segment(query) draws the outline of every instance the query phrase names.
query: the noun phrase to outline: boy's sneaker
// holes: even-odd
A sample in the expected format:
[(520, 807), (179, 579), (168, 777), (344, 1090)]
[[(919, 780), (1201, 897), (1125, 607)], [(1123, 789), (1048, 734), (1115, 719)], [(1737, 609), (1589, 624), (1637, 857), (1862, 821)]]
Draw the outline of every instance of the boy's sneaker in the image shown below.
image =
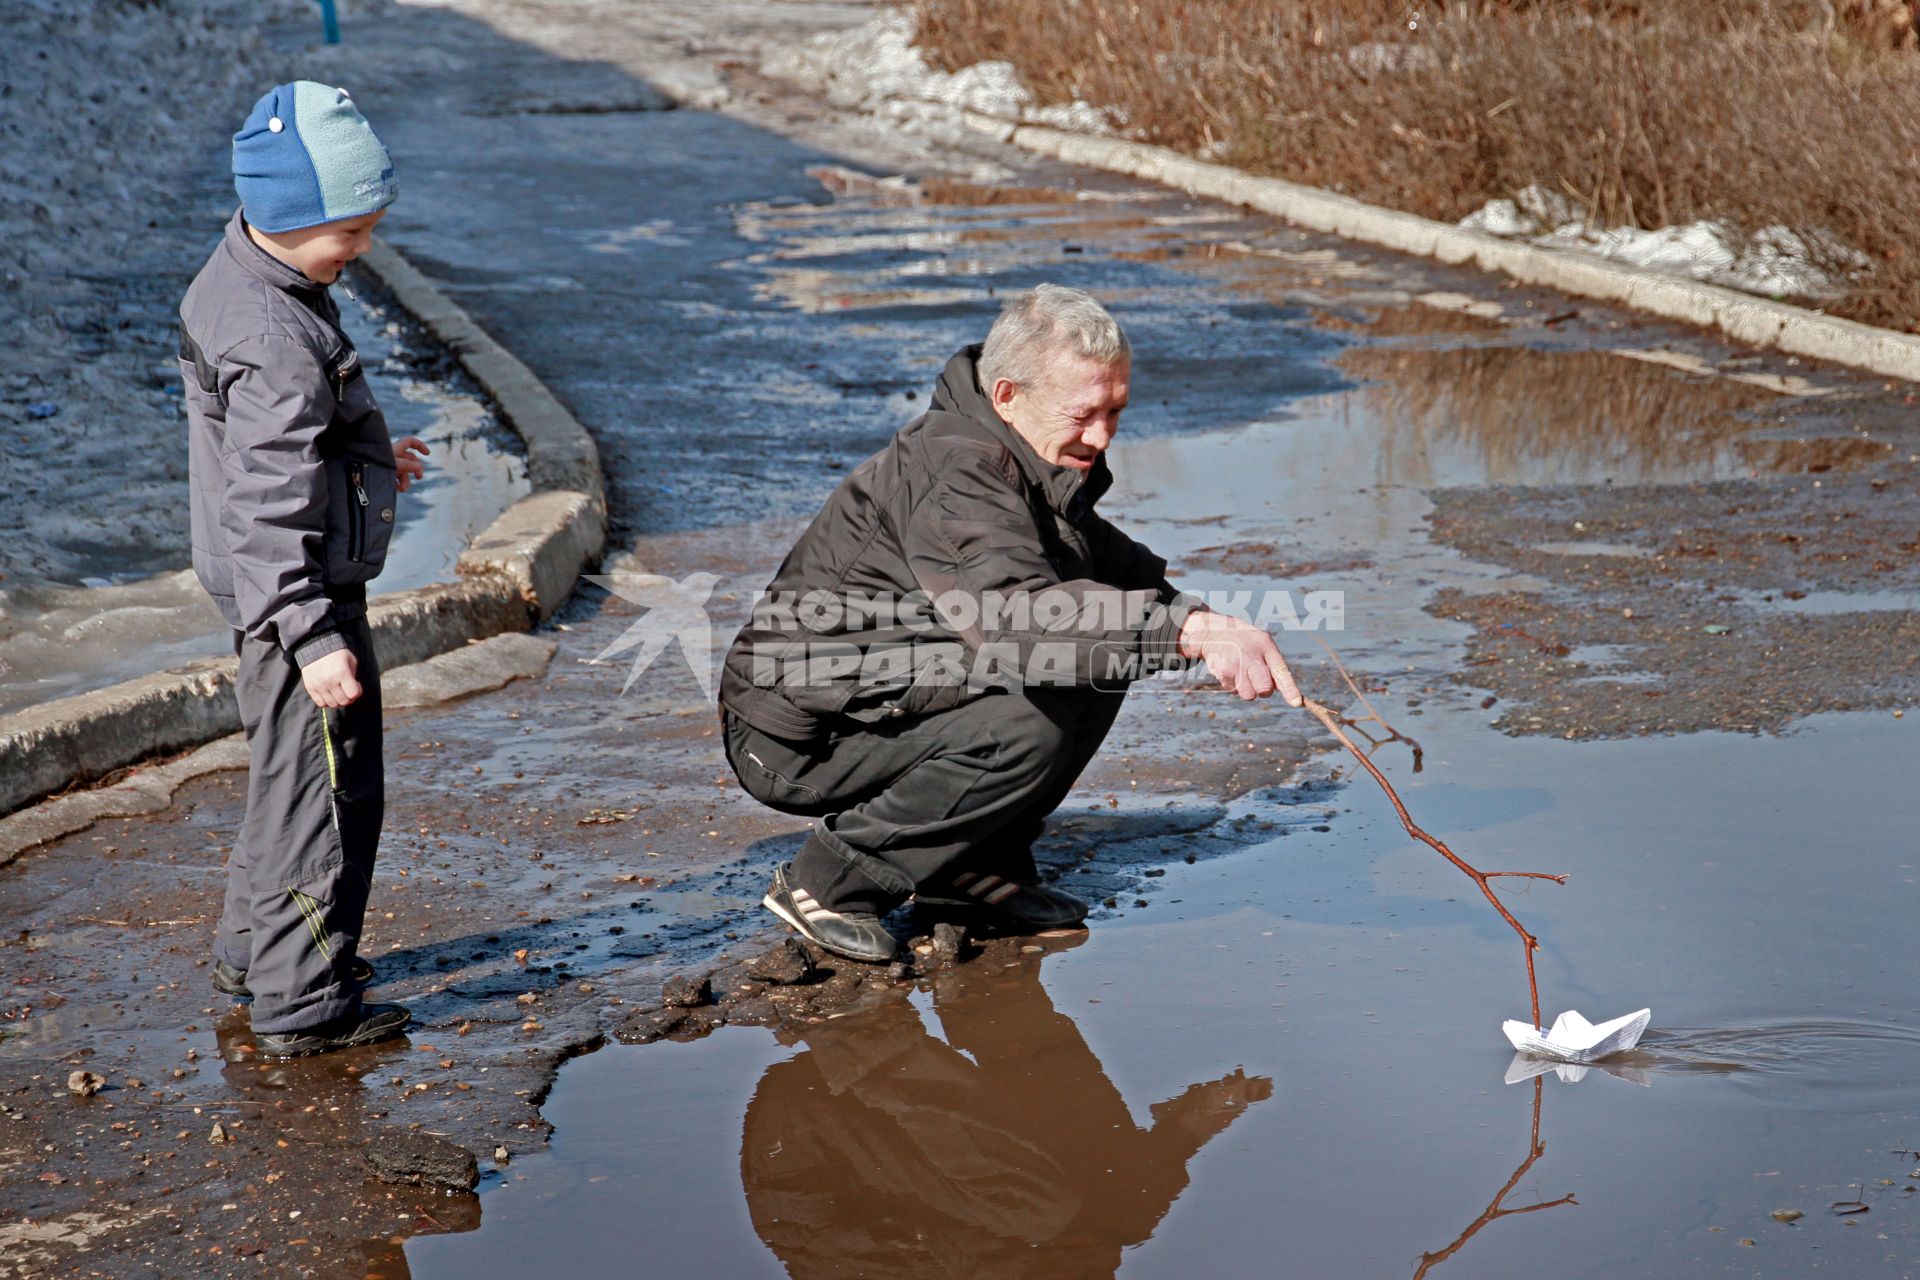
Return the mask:
[[(252, 993), (246, 984), (247, 970), (239, 969), (216, 957), (212, 974), (212, 984), (218, 991), (238, 999), (251, 999)], [(375, 976), (372, 966), (357, 955), (350, 965), (349, 979), (364, 989), (374, 984)]]
[(853, 960), (876, 963), (892, 960), (898, 944), (876, 915), (866, 912), (835, 912), (820, 905), (806, 889), (790, 885), (788, 878), (791, 862), (776, 868), (771, 888), (763, 899), (763, 905), (809, 940), (830, 952)]
[(915, 903), (931, 907), (955, 907), (979, 910), (999, 923), (1024, 931), (1034, 932), (1080, 925), (1088, 913), (1087, 904), (1067, 893), (1041, 883), (1020, 883), (990, 874), (963, 872), (944, 882), (915, 891)]
[(408, 1025), (411, 1015), (406, 1007), (398, 1004), (364, 1003), (358, 1010), (313, 1027), (282, 1033), (256, 1033), (255, 1038), (259, 1053), (265, 1058), (288, 1058), (330, 1051), (371, 1043), (397, 1035)]

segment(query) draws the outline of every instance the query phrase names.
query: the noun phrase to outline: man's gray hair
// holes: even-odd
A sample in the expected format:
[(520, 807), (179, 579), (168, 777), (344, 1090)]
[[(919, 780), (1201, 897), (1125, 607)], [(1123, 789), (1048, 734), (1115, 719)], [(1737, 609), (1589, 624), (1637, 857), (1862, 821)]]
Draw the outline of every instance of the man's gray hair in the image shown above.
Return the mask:
[(1095, 298), (1081, 290), (1053, 284), (1041, 284), (1007, 302), (989, 332), (978, 365), (979, 383), (990, 398), (1000, 378), (1026, 388), (1043, 378), (1050, 363), (1064, 352), (1111, 365), (1131, 358), (1130, 343), (1117, 321)]

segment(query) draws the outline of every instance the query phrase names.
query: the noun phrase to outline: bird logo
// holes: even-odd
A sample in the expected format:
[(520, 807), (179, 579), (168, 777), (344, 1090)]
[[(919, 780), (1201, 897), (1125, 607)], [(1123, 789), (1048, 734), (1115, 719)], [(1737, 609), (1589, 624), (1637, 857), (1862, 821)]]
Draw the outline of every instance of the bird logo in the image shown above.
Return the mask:
[(708, 701), (713, 700), (713, 626), (705, 607), (721, 577), (705, 571), (693, 573), (678, 581), (661, 575), (645, 574), (588, 575), (587, 579), (621, 599), (647, 610), (592, 661), (598, 662), (633, 651), (631, 664), (621, 691), (623, 695), (677, 639), (686, 660)]

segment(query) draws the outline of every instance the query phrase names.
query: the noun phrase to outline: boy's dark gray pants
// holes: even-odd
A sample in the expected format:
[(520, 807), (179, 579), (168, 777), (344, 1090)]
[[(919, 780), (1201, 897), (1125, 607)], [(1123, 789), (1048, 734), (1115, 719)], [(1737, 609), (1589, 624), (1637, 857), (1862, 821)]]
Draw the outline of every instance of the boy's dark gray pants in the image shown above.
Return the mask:
[(359, 1008), (360, 992), (347, 975), (359, 941), (383, 815), (382, 719), (378, 666), (363, 616), (339, 623), (356, 661), (362, 696), (348, 707), (323, 709), (312, 702), (293, 658), (277, 645), (235, 634), (239, 665), (235, 690), (249, 747), (250, 766), (245, 818), (228, 862), (228, 882), (215, 953), (227, 963), (247, 971), (254, 1032), (284, 1032), (310, 1027)]
[(845, 720), (844, 728), (801, 743), (770, 737), (729, 712), (724, 717), (727, 758), (748, 793), (780, 811), (819, 817), (813, 833), (794, 859), (791, 880), (829, 909), (886, 912), (917, 889), (969, 870), (1030, 882), (1037, 876), (1030, 847), (1104, 740), (1125, 697), (1124, 692), (1075, 689), (1032, 689), (984, 696), (932, 716), (871, 724)]

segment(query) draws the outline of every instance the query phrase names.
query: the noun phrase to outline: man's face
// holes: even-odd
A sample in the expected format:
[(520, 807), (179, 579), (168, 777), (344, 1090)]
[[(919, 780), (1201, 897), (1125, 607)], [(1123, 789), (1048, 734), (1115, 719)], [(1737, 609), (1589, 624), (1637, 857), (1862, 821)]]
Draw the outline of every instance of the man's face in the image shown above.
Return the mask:
[(988, 392), (998, 415), (1019, 433), (1047, 463), (1086, 472), (1113, 441), (1129, 396), (1130, 359), (1109, 364), (1068, 353), (1056, 356), (1041, 379), (1023, 388), (1006, 379), (999, 379)]
[(384, 217), (386, 210), (382, 209), (372, 214), (283, 233), (261, 234), (269, 243), (277, 256), (318, 284), (329, 285), (336, 281), (345, 265), (362, 255), (371, 247), (371, 230)]

